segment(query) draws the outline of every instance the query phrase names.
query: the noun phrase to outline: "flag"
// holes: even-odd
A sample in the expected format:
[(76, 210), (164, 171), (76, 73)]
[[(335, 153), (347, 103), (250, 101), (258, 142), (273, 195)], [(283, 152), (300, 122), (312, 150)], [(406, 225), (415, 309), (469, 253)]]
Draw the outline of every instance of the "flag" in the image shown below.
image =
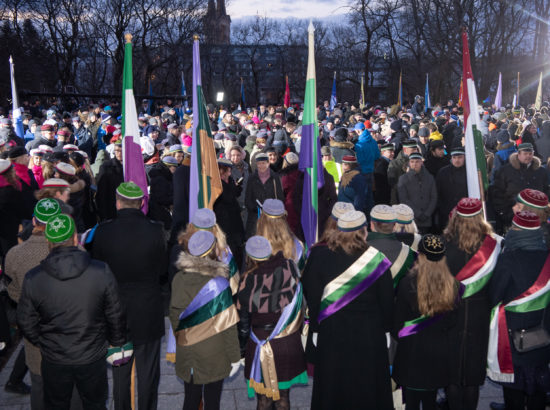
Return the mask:
[(222, 186), (217, 162), (216, 153), (213, 140), (204, 97), (202, 87), (199, 44), (199, 37), (194, 35), (193, 50), (193, 132), (190, 177), (189, 212), (189, 220), (191, 220), (194, 214), (197, 209), (206, 208), (213, 209), (214, 202), (222, 192)]
[(459, 107), (463, 107), (463, 78), (461, 77), (459, 92), (459, 94), (457, 106)]
[(535, 109), (539, 111), (542, 105), (542, 73), (541, 71), (540, 76), (539, 83), (536, 96), (535, 103)]
[(486, 167), (486, 163), (483, 146), (483, 138), (481, 132), (479, 131), (480, 121), (478, 110), (478, 101), (471, 67), (467, 33), (464, 29), (462, 33), (463, 47), (463, 80), (465, 83), (465, 89), (463, 95), (463, 108), (464, 114), (465, 136), (466, 174), (467, 175), (468, 197), (482, 199), (482, 194), (488, 185)]
[(481, 102), (485, 103), (483, 104), (489, 104), (491, 100), (490, 96), (489, 96)]
[(288, 76), (285, 76), (286, 80), (285, 92), (284, 97), (284, 106), (285, 108), (289, 108), (290, 106), (290, 92), (289, 87)]
[(314, 27), (311, 20), (308, 29), (308, 61), (304, 102), (304, 109), (302, 123), (302, 134), (299, 167), (304, 173), (303, 198), (301, 216), (301, 221), (307, 248), (310, 249), (318, 241), (318, 189), (322, 187), (324, 183), (323, 170), (320, 153), (319, 132), (317, 124), (316, 111), (316, 80), (315, 65), (314, 42)]
[(184, 75), (183, 70), (181, 73), (181, 94), (183, 98), (184, 96), (184, 106), (185, 110), (187, 110), (189, 105), (188, 103), (186, 89)]
[(502, 105), (502, 75), (503, 74), (499, 73), (498, 86), (494, 102), (494, 106), (495, 105), (497, 110), (499, 110)]
[(10, 67), (11, 88), (12, 98), (12, 114), (14, 125), (15, 132), (17, 136), (23, 140), (24, 138), (24, 130), (22, 118), (20, 109), (18, 103), (18, 97), (16, 89), (14, 70), (14, 64), (11, 55), (9, 59)]
[(398, 95), (398, 100), (397, 105), (401, 108), (403, 104), (402, 93), (402, 72), (400, 72), (399, 82)]
[[(516, 98), (517, 98), (516, 102), (519, 107), (520, 101), (520, 72), (518, 72), (517, 77), (517, 89)], [(514, 107), (516, 106), (514, 103)]]
[(517, 97), (517, 96), (515, 93), (513, 97), (512, 107), (516, 107)]
[(146, 215), (148, 207), (148, 192), (147, 181), (142, 154), (140, 140), (140, 134), (137, 117), (136, 105), (133, 90), (132, 51), (132, 34), (126, 34), (125, 37), (126, 42), (124, 56), (122, 102), (122, 126), (121, 130), (123, 137), (123, 163), (124, 181), (127, 182), (131, 181), (138, 185), (142, 190), (144, 194), (144, 201), (142, 210)]
[(335, 70), (333, 80), (332, 91), (330, 101), (330, 111), (332, 112), (337, 103), (336, 90), (336, 72)]
[(364, 73), (361, 77), (361, 92), (359, 104), (361, 110), (363, 109), (365, 105), (364, 86)]
[[(148, 115), (152, 115), (153, 105), (153, 100), (151, 97), (148, 102), (147, 113)], [(150, 78), (149, 81), (149, 96), (152, 97), (153, 95), (152, 81), (151, 83), (152, 78)]]
[(244, 84), (242, 76), (241, 78), (241, 82), (240, 97), (239, 110), (246, 110), (246, 106), (245, 95)]
[(429, 93), (429, 76), (430, 75), (426, 74), (426, 79), (425, 96), (424, 101), (425, 99), (425, 111), (426, 113), (431, 105)]

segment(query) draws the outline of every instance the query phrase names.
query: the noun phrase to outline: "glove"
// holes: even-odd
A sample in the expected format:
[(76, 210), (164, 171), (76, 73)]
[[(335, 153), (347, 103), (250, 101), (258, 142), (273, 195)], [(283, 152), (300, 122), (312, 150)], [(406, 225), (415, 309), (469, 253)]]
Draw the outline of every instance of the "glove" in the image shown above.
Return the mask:
[(242, 359), (237, 362), (233, 363), (231, 363), (231, 369), (230, 373), (228, 377), (230, 378), (234, 376), (239, 370), (241, 366), (244, 366), (244, 359)]
[(114, 366), (119, 366), (124, 364), (130, 361), (133, 354), (133, 342), (129, 342), (120, 347), (110, 347), (108, 350), (106, 359), (108, 363)]

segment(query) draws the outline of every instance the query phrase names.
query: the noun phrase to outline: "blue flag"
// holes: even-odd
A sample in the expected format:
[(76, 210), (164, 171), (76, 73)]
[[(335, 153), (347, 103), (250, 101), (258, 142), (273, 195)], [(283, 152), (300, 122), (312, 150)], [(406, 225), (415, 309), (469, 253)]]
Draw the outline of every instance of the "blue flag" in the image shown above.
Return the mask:
[(427, 112), (429, 107), (431, 107), (431, 103), (429, 93), (429, 78), (427, 73), (426, 76), (426, 81), (425, 96), (424, 101), (425, 99), (425, 112)]
[[(150, 98), (148, 104), (147, 113), (148, 115), (152, 115), (153, 107), (153, 100), (154, 99)], [(153, 96), (153, 92), (151, 80), (149, 80), (149, 96), (151, 97)]]
[(10, 64), (11, 91), (12, 93), (12, 114), (14, 122), (14, 129), (16, 134), (20, 139), (24, 140), (24, 130), (22, 118), (21, 111), (18, 105), (18, 98), (16, 88), (14, 70), (14, 66), (12, 57), (10, 56), (9, 60)]
[(330, 111), (332, 112), (337, 103), (336, 90), (336, 72), (335, 70), (333, 80), (332, 91), (330, 101)]

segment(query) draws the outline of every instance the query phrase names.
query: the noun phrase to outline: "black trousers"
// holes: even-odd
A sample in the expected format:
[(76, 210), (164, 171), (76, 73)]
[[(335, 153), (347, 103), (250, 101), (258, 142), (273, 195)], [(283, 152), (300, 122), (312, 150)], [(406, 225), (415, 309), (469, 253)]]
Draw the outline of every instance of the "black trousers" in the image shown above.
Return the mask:
[(406, 410), (420, 410), (420, 405), (422, 402), (422, 410), (436, 410), (437, 408), (436, 400), (437, 394), (437, 390), (416, 390), (405, 388), (405, 394)]
[(185, 395), (184, 400), (183, 410), (198, 410), (200, 403), (202, 397), (203, 399), (203, 410), (220, 410), (220, 402), (223, 385), (223, 379), (218, 381), (207, 384), (196, 384), (184, 382)]
[(506, 410), (544, 410), (546, 406), (546, 396), (545, 392), (537, 391), (532, 395), (527, 395), (524, 391), (503, 387), (503, 393)]
[(446, 394), (450, 410), (476, 410), (477, 408), (479, 396), (479, 386), (467, 386), (451, 385), (444, 389)]
[(41, 366), (45, 409), (58, 410), (69, 410), (71, 407), (71, 401), (73, 394), (73, 389), (75, 385), (82, 401), (83, 408), (86, 410), (101, 410), (106, 409), (106, 404), (108, 397), (108, 387), (106, 362), (103, 357), (95, 362), (85, 365), (62, 365), (50, 363), (43, 359)]
[(14, 363), (14, 365), (9, 377), (9, 383), (14, 384), (18, 384), (22, 383), (28, 369), (25, 360), (25, 353), (24, 346), (22, 346)]
[(158, 400), (158, 388), (160, 377), (160, 348), (161, 338), (154, 341), (138, 345), (134, 345), (134, 354), (131, 361), (119, 367), (113, 367), (113, 395), (115, 406), (115, 410), (129, 410), (131, 407), (131, 396), (130, 392), (131, 374), (132, 365), (135, 359), (137, 382), (138, 398), (137, 403), (140, 410), (156, 409)]

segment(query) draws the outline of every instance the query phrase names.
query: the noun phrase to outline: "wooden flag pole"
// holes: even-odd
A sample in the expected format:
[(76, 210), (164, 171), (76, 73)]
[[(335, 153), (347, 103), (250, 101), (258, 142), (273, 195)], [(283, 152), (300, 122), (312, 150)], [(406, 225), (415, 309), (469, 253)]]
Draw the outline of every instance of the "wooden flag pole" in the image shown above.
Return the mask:
[(135, 359), (134, 359), (132, 364), (131, 377), (130, 391), (131, 395), (131, 409), (133, 410), (136, 408), (135, 403)]

